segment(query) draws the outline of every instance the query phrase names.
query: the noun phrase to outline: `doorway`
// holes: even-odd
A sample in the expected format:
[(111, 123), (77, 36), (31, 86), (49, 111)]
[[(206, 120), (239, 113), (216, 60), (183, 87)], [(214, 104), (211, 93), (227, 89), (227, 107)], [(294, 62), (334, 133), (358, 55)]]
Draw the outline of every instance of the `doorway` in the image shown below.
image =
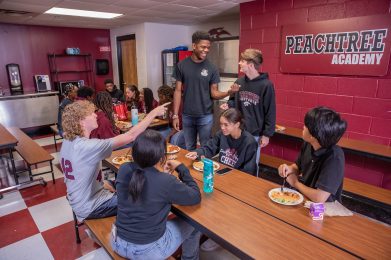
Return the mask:
[(117, 42), (117, 55), (119, 75), (119, 80), (120, 84), (119, 88), (124, 92), (126, 85), (138, 85), (137, 70), (136, 46), (136, 41), (135, 34), (130, 35), (120, 36), (116, 38)]

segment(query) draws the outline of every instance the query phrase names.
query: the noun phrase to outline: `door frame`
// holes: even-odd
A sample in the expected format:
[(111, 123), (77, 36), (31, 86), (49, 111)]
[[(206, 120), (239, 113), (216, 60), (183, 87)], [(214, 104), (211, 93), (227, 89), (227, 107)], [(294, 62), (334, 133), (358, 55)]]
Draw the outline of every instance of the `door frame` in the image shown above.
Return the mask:
[(123, 71), (122, 58), (122, 54), (121, 41), (130, 40), (136, 40), (135, 34), (132, 34), (128, 35), (120, 36), (116, 37), (117, 51), (118, 70), (119, 74), (119, 88), (123, 91), (125, 91), (125, 86), (123, 86), (122, 82), (124, 82), (123, 77)]

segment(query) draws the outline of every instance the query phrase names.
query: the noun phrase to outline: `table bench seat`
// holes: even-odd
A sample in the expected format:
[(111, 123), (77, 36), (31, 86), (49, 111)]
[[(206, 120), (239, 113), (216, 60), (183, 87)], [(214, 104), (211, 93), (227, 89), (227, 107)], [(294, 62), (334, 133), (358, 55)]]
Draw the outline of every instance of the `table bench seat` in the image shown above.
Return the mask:
[[(54, 184), (55, 182), (53, 167), (52, 162), (55, 158), (49, 154), (49, 153), (17, 127), (10, 127), (6, 129), (19, 141), (15, 149), (18, 153), (23, 159), (27, 165), (27, 169), (30, 175), (30, 180), (34, 176), (43, 175), (41, 174), (51, 173), (53, 182)], [(32, 174), (31, 167), (32, 165), (36, 165), (42, 163), (44, 163), (49, 161), (51, 170), (49, 171)]]

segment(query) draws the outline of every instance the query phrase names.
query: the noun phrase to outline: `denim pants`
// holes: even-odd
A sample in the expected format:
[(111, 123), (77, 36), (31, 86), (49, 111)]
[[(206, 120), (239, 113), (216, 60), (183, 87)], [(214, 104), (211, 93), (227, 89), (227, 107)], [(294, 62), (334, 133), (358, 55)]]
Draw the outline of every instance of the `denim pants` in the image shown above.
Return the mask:
[(256, 177), (257, 176), (258, 178), (259, 174), (259, 163), (260, 159), (261, 147), (259, 143), (260, 136), (254, 136), (254, 138), (258, 144), (256, 159), (257, 171)]
[(92, 212), (89, 215), (86, 219), (92, 219), (103, 218), (117, 215), (117, 203), (118, 205), (117, 198), (117, 194), (115, 193), (112, 197), (112, 198), (103, 203), (97, 208)]
[(159, 259), (166, 259), (174, 253), (182, 243), (182, 259), (199, 259), (199, 244), (201, 233), (196, 230), (190, 225), (181, 219), (177, 218), (172, 220), (167, 221), (165, 232), (162, 237), (154, 242), (147, 244), (134, 244), (122, 239), (116, 235), (114, 224), (111, 234), (111, 245), (114, 251), (124, 258), (137, 260), (138, 259), (148, 259), (152, 260)]
[(182, 117), (182, 122), (186, 145), (186, 149), (191, 151), (196, 149), (197, 135), (198, 135), (201, 146), (205, 146), (211, 135), (212, 128), (213, 124), (213, 114), (204, 115), (200, 116), (191, 116), (183, 114)]

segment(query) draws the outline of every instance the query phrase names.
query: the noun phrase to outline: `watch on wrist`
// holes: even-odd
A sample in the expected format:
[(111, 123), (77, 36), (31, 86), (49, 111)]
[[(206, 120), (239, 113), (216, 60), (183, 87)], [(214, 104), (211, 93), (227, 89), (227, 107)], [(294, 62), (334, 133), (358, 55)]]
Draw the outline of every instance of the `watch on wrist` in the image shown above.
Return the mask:
[(172, 117), (172, 119), (176, 119), (179, 118), (177, 114), (174, 114)]

